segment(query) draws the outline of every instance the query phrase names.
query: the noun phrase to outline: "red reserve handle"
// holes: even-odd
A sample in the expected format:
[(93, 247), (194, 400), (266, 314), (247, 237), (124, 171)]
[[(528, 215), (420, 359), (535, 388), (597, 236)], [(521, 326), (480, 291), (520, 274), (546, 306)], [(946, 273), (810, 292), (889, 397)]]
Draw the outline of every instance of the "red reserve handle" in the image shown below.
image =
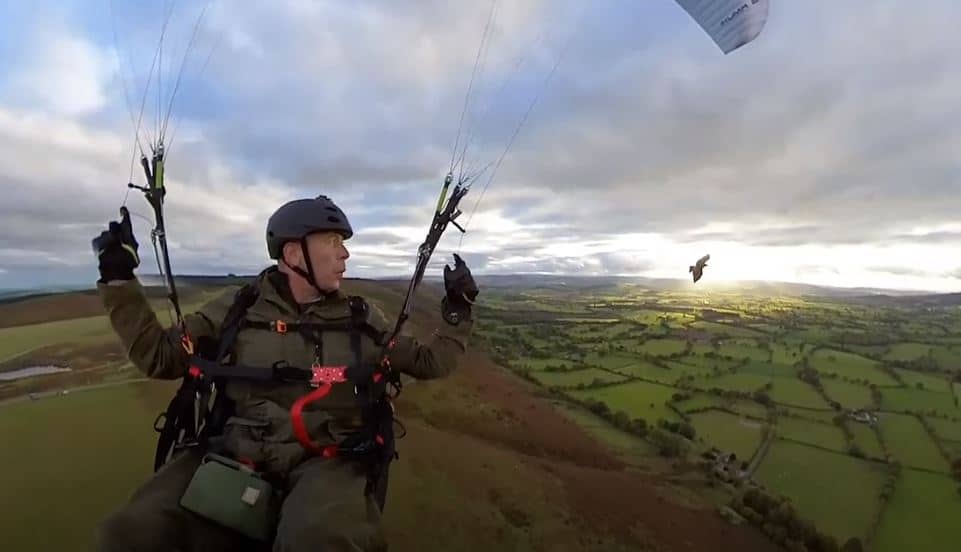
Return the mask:
[(290, 411), (293, 430), (297, 439), (306, 450), (327, 457), (336, 456), (336, 446), (319, 447), (310, 437), (303, 419), (303, 409), (308, 405), (322, 399), (328, 395), (334, 383), (340, 383), (348, 381), (345, 375), (347, 366), (326, 366), (312, 365), (313, 376), (310, 385), (317, 387), (313, 391), (297, 399), (292, 406)]

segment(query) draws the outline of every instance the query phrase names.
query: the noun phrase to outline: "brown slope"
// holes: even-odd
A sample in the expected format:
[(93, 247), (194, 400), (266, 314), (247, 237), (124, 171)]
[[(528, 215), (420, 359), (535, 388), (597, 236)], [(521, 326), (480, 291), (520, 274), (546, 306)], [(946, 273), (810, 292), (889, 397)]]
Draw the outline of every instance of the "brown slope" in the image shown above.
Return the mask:
[[(400, 417), (408, 423), (409, 435), (399, 443), (402, 459), (395, 466), (386, 526), (399, 550), (417, 549), (442, 538), (442, 549), (629, 550), (688, 551), (703, 550), (774, 551), (779, 548), (751, 528), (730, 526), (709, 507), (701, 509), (673, 501), (672, 491), (654, 477), (627, 468), (590, 435), (538, 396), (536, 387), (493, 364), (485, 354), (477, 351), (470, 353), (460, 371), (446, 380), (409, 384), (398, 402)], [(424, 491), (416, 482), (436, 479), (444, 493), (429, 494), (430, 500), (408, 495)], [(427, 535), (409, 529), (411, 507), (430, 522)], [(471, 501), (471, 508), (459, 508), (465, 499)], [(452, 523), (459, 527), (439, 531)]]

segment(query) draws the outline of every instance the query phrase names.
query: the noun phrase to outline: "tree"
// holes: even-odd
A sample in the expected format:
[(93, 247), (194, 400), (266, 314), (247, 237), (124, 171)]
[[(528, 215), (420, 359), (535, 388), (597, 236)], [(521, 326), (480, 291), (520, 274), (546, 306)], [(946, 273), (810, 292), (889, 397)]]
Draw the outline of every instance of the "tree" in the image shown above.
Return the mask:
[(649, 428), (646, 420), (642, 418), (636, 418), (632, 420), (631, 427), (632, 431), (639, 436), (644, 437), (648, 434)]
[(628, 430), (631, 424), (631, 421), (628, 415), (624, 412), (619, 410), (615, 413), (613, 417), (613, 421), (614, 425), (621, 429)]
[(684, 422), (678, 426), (678, 433), (691, 440), (695, 439), (696, 433), (694, 426), (688, 422)]
[(863, 545), (858, 537), (853, 537), (848, 539), (841, 548), (841, 552), (863, 552)]

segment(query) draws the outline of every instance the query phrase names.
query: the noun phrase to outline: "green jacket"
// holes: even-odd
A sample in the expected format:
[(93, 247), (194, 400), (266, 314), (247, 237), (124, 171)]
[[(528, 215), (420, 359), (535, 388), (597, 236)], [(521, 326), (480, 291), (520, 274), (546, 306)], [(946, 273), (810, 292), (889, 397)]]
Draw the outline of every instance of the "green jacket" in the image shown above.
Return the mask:
[[(235, 415), (228, 419), (224, 433), (224, 443), (229, 453), (254, 460), (267, 471), (285, 473), (306, 457), (306, 453), (293, 434), (289, 413), (291, 405), (311, 389), (302, 384), (231, 380), (227, 386), (227, 395), (235, 404)], [(179, 328), (162, 328), (137, 279), (117, 285), (98, 283), (98, 289), (114, 330), (123, 344), (132, 363), (150, 378), (178, 379), (187, 371), (187, 355), (181, 343)], [(390, 358), (392, 368), (419, 380), (444, 377), (453, 371), (466, 348), (473, 322), (466, 320), (455, 326), (442, 322), (428, 344), (421, 344), (413, 337), (401, 335)], [(298, 322), (335, 322), (349, 320), (351, 313), (346, 294), (336, 292), (308, 305), (297, 305), (290, 294), (284, 274), (268, 270), (257, 279), (258, 299), (246, 312), (247, 320)], [(315, 362), (315, 345), (296, 332), (280, 333), (253, 328), (240, 331), (234, 349), (238, 364), (268, 368), (281, 359), (293, 366), (309, 367)], [(321, 445), (333, 444), (361, 423), (352, 384), (335, 384), (329, 395), (304, 411), (304, 419), (311, 436)], [(234, 299), (233, 293), (227, 293), (193, 313), (185, 314), (185, 322), (194, 342), (203, 337), (216, 338), (221, 323)], [(354, 358), (348, 332), (331, 331), (323, 333), (320, 362), (324, 365), (351, 364)], [(361, 342), (361, 358), (364, 363), (379, 363), (382, 347), (364, 333)], [(379, 330), (390, 332), (394, 324), (371, 302), (368, 322)]]

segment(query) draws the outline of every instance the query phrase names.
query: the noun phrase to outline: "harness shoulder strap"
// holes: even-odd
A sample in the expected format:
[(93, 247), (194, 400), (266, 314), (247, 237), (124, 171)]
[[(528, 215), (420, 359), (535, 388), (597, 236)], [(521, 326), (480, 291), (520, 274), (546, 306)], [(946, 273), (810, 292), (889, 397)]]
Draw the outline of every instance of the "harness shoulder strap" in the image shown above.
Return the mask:
[(214, 360), (220, 362), (226, 356), (233, 353), (233, 347), (240, 329), (244, 324), (244, 317), (247, 311), (257, 300), (259, 292), (255, 284), (247, 284), (236, 293), (234, 302), (229, 309), (222, 322), (218, 338), (218, 351)]
[[(172, 456), (179, 444), (186, 442), (198, 442), (217, 430), (226, 416), (225, 408), (227, 400), (223, 393), (224, 382), (219, 377), (214, 383), (219, 389), (214, 403), (209, 412), (205, 409), (210, 395), (210, 382), (203, 382), (188, 371), (176, 393), (169, 403), (167, 409), (158, 416), (154, 423), (154, 430), (159, 433), (154, 462), (154, 471), (159, 470)], [(254, 284), (247, 284), (236, 293), (234, 302), (228, 310), (221, 324), (217, 339), (217, 352), (213, 360), (218, 363), (232, 348), (242, 319), (247, 309), (256, 301), (258, 290)], [(201, 395), (201, 405), (200, 419), (196, 416), (197, 394)], [(197, 432), (202, 423), (202, 429)]]

